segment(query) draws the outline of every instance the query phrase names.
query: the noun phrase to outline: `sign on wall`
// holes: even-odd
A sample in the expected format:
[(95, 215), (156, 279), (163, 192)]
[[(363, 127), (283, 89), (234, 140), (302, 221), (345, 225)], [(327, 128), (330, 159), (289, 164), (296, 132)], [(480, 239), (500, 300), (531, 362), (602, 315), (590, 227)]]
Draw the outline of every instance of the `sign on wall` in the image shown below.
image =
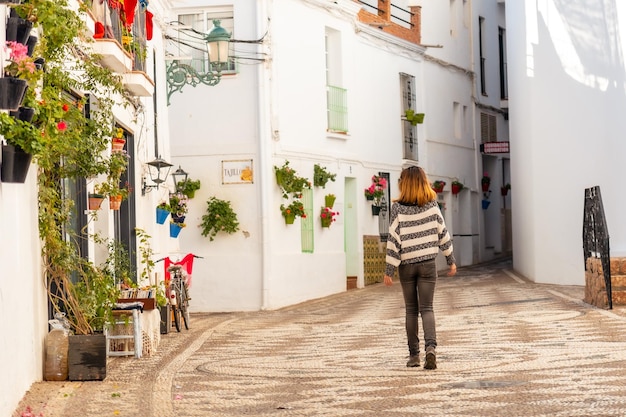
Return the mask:
[(510, 153), (509, 146), (509, 141), (503, 141), (501, 142), (487, 142), (480, 144), (480, 151), (485, 154), (506, 153)]
[(232, 184), (253, 183), (253, 159), (247, 160), (238, 160), (222, 161), (222, 184)]

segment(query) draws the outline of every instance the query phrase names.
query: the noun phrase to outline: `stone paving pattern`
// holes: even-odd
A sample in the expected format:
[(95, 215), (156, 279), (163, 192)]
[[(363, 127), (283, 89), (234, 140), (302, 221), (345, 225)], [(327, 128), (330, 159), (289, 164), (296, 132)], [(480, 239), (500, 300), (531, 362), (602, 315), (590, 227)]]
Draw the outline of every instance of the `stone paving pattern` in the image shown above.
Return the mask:
[(157, 354), (139, 359), (123, 357), (109, 359), (106, 379), (101, 382), (43, 382), (34, 384), (13, 415), (18, 417), (27, 405), (45, 417), (70, 416), (334, 416), (626, 416), (626, 307), (602, 310), (582, 302), (585, 287), (535, 284), (514, 275), (509, 262), (460, 269), (456, 277), (440, 276), (435, 299), (438, 336), (438, 370), (405, 367), (408, 354), (404, 329), (404, 309), (399, 282), (390, 287), (378, 284), (275, 311), (242, 313), (192, 314), (190, 330), (163, 335)]

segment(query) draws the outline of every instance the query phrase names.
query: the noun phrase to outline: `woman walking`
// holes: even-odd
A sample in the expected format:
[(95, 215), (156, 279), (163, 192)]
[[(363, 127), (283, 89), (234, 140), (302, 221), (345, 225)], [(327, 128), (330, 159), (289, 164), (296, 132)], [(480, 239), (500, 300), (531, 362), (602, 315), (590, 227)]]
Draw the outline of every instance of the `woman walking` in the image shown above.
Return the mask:
[(457, 274), (452, 242), (436, 199), (436, 193), (432, 188), (425, 172), (419, 167), (413, 166), (402, 170), (399, 181), (400, 196), (391, 206), (389, 235), (387, 243), (386, 262), (384, 285), (391, 286), (394, 273), (397, 267), (404, 299), (406, 314), (405, 323), (410, 357), (406, 367), (416, 367), (420, 365), (418, 327), (418, 312), (422, 319), (425, 353), (424, 369), (436, 369), (436, 350), (437, 343), (433, 302), (437, 273), (435, 259), (440, 249), (445, 256), (449, 268), (448, 277)]

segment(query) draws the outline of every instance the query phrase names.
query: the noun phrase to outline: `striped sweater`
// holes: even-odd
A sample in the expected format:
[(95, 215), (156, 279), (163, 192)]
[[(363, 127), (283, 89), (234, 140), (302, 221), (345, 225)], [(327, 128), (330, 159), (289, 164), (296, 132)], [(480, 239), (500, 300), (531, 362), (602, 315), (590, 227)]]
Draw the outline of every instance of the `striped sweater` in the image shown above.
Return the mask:
[(445, 225), (443, 217), (436, 201), (431, 201), (423, 206), (394, 203), (391, 208), (389, 234), (387, 243), (385, 275), (393, 276), (396, 268), (401, 264), (408, 264), (421, 262), (433, 259), (437, 256), (439, 249), (446, 257), (447, 265), (455, 264), (452, 241)]

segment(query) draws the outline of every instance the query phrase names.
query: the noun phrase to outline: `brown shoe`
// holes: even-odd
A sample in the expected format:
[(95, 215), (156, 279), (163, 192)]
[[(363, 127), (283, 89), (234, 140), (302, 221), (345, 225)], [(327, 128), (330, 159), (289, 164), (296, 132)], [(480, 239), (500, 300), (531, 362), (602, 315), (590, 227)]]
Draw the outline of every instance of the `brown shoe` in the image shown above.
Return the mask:
[(406, 365), (408, 367), (418, 367), (420, 366), (420, 362), (419, 355), (419, 354), (414, 356), (410, 356), (409, 360)]
[(436, 361), (436, 356), (435, 349), (433, 348), (429, 348), (426, 352), (425, 360), (424, 369), (432, 370), (437, 368)]

